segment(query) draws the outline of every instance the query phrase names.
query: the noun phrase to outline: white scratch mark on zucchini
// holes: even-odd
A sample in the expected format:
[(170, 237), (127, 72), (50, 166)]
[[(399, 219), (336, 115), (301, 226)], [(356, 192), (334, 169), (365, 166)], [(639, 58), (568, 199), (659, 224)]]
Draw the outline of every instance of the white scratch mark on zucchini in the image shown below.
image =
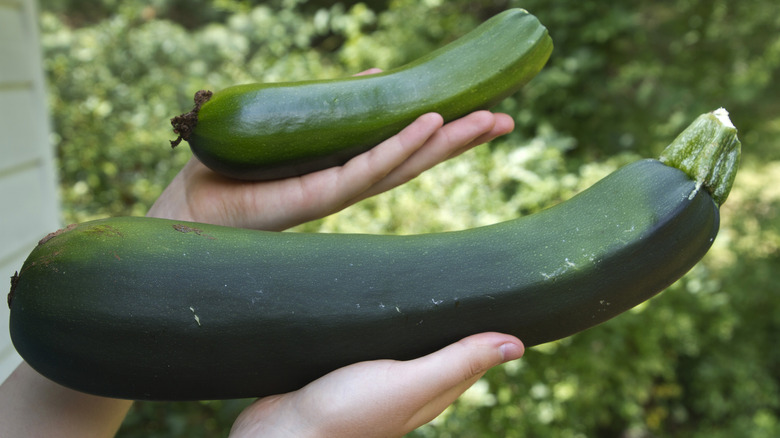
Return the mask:
[(198, 315), (195, 313), (195, 309), (191, 306), (189, 308), (191, 311), (197, 324), (199, 327), (202, 326)]

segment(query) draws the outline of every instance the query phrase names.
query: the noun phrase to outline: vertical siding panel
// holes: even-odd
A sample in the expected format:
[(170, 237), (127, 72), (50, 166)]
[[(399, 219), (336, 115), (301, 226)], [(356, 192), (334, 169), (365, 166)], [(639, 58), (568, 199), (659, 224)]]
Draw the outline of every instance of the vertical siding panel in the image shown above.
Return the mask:
[[(44, 127), (36, 127), (29, 122), (39, 117), (40, 109), (35, 105), (36, 95), (31, 86), (26, 87), (10, 87), (0, 91), (0, 100), (2, 104), (0, 111), (0, 132), (2, 136), (0, 143), (0, 178), (7, 173), (12, 173), (19, 167), (29, 166), (29, 163), (37, 161), (41, 155), (40, 140), (40, 135), (37, 131)], [(0, 27), (3, 23), (0, 19)]]
[[(0, 65), (0, 128), (6, 135), (0, 136), (0, 197), (3, 207), (0, 213), (0, 296), (5, 296), (10, 285), (10, 276), (19, 269), (24, 259), (40, 237), (60, 226), (59, 206), (56, 170), (53, 150), (49, 142), (50, 123), (47, 107), (35, 0), (1, 0), (0, 5), (0, 55), (4, 61)], [(8, 332), (8, 310), (4, 300), (0, 300), (0, 380), (4, 380), (21, 360), (13, 349)]]

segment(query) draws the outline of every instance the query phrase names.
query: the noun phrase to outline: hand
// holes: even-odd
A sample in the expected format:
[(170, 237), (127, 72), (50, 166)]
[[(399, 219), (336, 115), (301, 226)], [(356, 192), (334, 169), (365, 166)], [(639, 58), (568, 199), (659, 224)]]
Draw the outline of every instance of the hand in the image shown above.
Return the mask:
[(524, 351), (522, 343), (512, 336), (496, 333), (483, 333), (468, 337), (439, 351), (415, 360), (405, 361), (382, 360), (357, 363), (335, 371), (294, 392), (260, 399), (244, 410), (233, 425), (230, 437), (336, 437), (343, 438), (400, 437), (433, 419), (474, 383), (491, 367), (521, 357)]
[(154, 204), (147, 215), (172, 219), (219, 224), (229, 226), (279, 231), (337, 212), (361, 200), (401, 185), (442, 161), (454, 157), (475, 146), (510, 132), (515, 127), (512, 118), (505, 114), (494, 114), (487, 111), (478, 111), (443, 126), (441, 115), (433, 113), (423, 115), (398, 134), (343, 165), (288, 179), (257, 182), (232, 180), (217, 175), (194, 158), (189, 161)]

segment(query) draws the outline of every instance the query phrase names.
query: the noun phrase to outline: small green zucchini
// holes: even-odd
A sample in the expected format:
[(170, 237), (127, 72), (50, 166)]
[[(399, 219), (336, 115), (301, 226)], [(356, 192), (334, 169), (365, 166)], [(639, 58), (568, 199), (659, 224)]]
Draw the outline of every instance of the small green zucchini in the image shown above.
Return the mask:
[(532, 15), (522, 9), (510, 9), (493, 17), (457, 40), (405, 66), (377, 74), (328, 80), (237, 85), (214, 93), (202, 90), (196, 94), (194, 110), (170, 120), (179, 139), (172, 142), (174, 147), (183, 139), (187, 141), (195, 156), (209, 168), (228, 177), (249, 180), (267, 180), (295, 176), (342, 164), (393, 135), (424, 113), (439, 112), (447, 122), (477, 110), (490, 108), (517, 91), (541, 70), (551, 54), (552, 42), (545, 27)]
[(621, 168), (572, 198), (539, 213), (497, 224), (461, 231), (415, 235), (352, 235), (258, 231), (151, 218), (117, 217), (74, 225), (44, 238), (14, 277), (9, 297), (11, 338), (20, 355), (40, 373), (61, 384), (88, 393), (128, 399), (183, 400), (254, 397), (292, 391), (344, 365), (372, 359), (410, 359), (427, 354), (471, 334), (494, 330), (518, 336), (528, 347), (566, 337), (607, 320), (655, 295), (686, 273), (710, 248), (719, 227), (719, 203), (726, 200), (741, 149), (734, 128), (724, 124), (716, 113), (699, 117), (664, 153), (663, 160), (641, 160)]

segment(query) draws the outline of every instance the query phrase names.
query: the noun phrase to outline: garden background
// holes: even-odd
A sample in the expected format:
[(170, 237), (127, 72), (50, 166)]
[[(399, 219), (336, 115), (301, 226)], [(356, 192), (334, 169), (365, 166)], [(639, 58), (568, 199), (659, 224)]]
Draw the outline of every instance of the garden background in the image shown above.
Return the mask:
[[(171, 151), (169, 118), (190, 109), (194, 92), (203, 88), (217, 90), (237, 83), (339, 77), (374, 67), (389, 68), (405, 63), (464, 34), (486, 18), (509, 7), (525, 7), (547, 26), (556, 46), (547, 67), (525, 89), (496, 108), (515, 116), (516, 132), (441, 165), (404, 186), (298, 229), (328, 232), (414, 233), (468, 228), (528, 214), (564, 200), (625, 163), (644, 157), (655, 157), (695, 116), (722, 106), (729, 110), (743, 144), (743, 162), (731, 195), (722, 210), (722, 229), (709, 255), (684, 278), (652, 300), (600, 326), (561, 341), (529, 349), (524, 358), (491, 371), (439, 418), (409, 435), (413, 437), (780, 437), (780, 218), (780, 15), (773, 0), (558, 1), (526, 0), (381, 0), (330, 2), (315, 0), (154, 0), (145, 2), (110, 0), (44, 0), (40, 2), (41, 39), (60, 175), (65, 223), (117, 215), (143, 215), (190, 155), (186, 146)], [(119, 433), (119, 437), (223, 437), (247, 400), (190, 403), (136, 403)]]

